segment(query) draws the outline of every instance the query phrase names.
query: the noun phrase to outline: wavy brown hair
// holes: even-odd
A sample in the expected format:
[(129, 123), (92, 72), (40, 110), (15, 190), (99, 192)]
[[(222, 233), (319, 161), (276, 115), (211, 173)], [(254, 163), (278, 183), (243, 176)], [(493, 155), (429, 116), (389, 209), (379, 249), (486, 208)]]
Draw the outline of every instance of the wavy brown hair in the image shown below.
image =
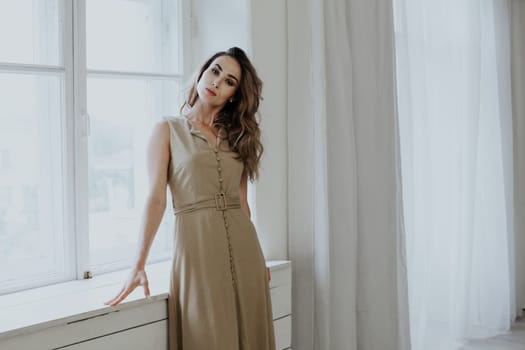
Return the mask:
[(198, 70), (194, 81), (180, 109), (181, 114), (186, 107), (192, 108), (198, 98), (197, 85), (203, 74), (217, 57), (226, 55), (235, 59), (241, 67), (241, 75), (238, 87), (232, 99), (226, 103), (214, 120), (214, 125), (228, 142), (231, 149), (238, 154), (237, 159), (242, 161), (249, 179), (253, 181), (258, 178), (260, 160), (264, 149), (261, 140), (261, 133), (257, 119), (259, 104), (261, 99), (262, 83), (254, 67), (243, 50), (237, 47), (233, 47), (225, 51), (217, 52), (206, 61)]

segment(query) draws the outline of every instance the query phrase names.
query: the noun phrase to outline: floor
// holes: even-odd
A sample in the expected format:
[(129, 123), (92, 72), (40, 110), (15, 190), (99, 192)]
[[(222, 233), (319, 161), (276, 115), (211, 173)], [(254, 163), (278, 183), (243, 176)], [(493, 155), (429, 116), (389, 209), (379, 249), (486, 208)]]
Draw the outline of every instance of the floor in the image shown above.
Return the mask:
[(511, 333), (503, 335), (498, 336), (493, 338), (482, 340), (473, 341), (457, 350), (525, 350), (525, 322), (521, 322), (514, 325), (512, 329)]

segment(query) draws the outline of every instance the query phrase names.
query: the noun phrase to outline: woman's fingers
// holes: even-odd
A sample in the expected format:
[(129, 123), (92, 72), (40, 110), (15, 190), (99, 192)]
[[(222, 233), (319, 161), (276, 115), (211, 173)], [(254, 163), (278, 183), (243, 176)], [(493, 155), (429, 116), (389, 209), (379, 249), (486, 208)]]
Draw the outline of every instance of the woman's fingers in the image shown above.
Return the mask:
[(115, 297), (111, 299), (104, 302), (105, 305), (109, 305), (118, 297)]
[(134, 290), (136, 286), (136, 283), (131, 283), (127, 282), (123, 287), (117, 295), (117, 296), (110, 300), (105, 303), (105, 304), (110, 306), (114, 306), (118, 304)]
[(149, 284), (145, 271), (136, 271), (132, 272), (128, 280), (117, 296), (110, 300), (105, 302), (104, 304), (112, 306), (116, 306), (130, 294), (137, 286), (142, 285), (144, 289), (144, 293), (146, 297), (150, 296)]
[(109, 305), (115, 300), (117, 299), (120, 294), (124, 291), (125, 287), (124, 285), (119, 292), (118, 292), (116, 296), (109, 300), (105, 302), (104, 303), (104, 304)]
[(128, 288), (123, 291), (110, 305), (111, 306), (115, 306), (117, 305), (131, 293), (135, 287), (131, 288)]
[(144, 292), (145, 295), (148, 299), (150, 296), (149, 283), (146, 279), (143, 284)]
[(148, 297), (150, 296), (149, 283), (147, 276), (145, 272), (146, 271), (140, 271), (138, 275), (138, 280), (139, 278), (138, 284), (143, 286), (144, 290), (144, 294), (147, 298)]
[(116, 305), (122, 300), (121, 297), (125, 291), (125, 289), (123, 289), (119, 294), (109, 301), (105, 303), (110, 306), (114, 306)]

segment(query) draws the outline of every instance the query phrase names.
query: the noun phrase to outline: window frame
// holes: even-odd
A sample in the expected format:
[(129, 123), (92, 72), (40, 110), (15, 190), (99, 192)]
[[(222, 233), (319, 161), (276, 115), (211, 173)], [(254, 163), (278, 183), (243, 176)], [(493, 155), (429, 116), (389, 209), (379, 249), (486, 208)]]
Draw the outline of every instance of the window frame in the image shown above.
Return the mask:
[[(191, 60), (191, 45), (190, 41), (192, 14), (190, 0), (178, 0), (180, 25), (179, 38), (182, 50), (181, 57), (182, 61), (181, 74), (156, 74), (129, 72), (88, 70), (86, 51), (86, 0), (59, 0), (58, 5), (63, 22), (59, 24), (61, 39), (61, 58), (58, 65), (52, 65), (0, 62), (0, 72), (5, 73), (50, 74), (62, 77), (62, 89), (59, 93), (62, 100), (60, 117), (62, 128), (59, 132), (63, 136), (61, 153), (63, 168), (57, 171), (62, 171), (63, 206), (60, 213), (64, 236), (64, 274), (40, 276), (15, 283), (0, 290), (1, 295), (32, 288), (74, 280), (88, 278), (95, 274), (110, 272), (130, 267), (132, 262), (124, 261), (99, 268), (93, 268), (90, 263), (89, 254), (89, 209), (88, 146), (90, 131), (89, 113), (87, 109), (87, 75), (125, 76), (143, 78), (166, 79), (175, 79), (184, 83), (188, 80)], [(165, 260), (166, 257), (148, 259), (148, 264)]]

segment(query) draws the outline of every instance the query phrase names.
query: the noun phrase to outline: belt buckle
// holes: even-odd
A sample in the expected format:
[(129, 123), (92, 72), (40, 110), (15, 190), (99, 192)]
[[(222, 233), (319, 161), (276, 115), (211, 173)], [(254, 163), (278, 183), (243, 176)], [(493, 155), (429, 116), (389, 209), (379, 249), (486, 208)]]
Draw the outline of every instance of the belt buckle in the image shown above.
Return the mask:
[(215, 198), (216, 210), (226, 210), (227, 205), (226, 200), (225, 194), (224, 192), (220, 192), (215, 194)]

